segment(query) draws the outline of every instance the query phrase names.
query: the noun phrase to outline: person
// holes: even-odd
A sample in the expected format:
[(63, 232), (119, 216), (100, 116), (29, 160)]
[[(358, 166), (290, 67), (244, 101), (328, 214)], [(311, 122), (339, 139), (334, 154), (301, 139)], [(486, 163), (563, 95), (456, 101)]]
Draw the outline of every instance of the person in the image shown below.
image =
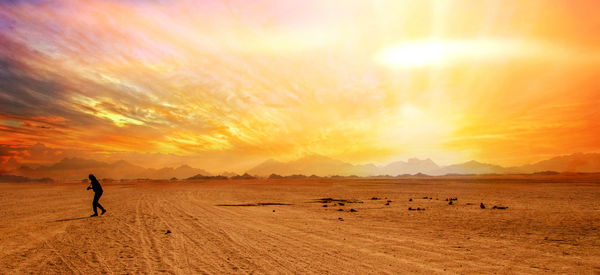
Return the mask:
[(93, 174), (89, 174), (89, 178), (91, 185), (87, 187), (87, 191), (88, 190), (92, 189), (94, 192), (93, 205), (92, 203), (94, 214), (90, 216), (93, 217), (98, 216), (97, 208), (101, 208), (101, 215), (105, 214), (106, 213), (106, 209), (98, 202), (103, 193), (103, 190), (99, 182)]

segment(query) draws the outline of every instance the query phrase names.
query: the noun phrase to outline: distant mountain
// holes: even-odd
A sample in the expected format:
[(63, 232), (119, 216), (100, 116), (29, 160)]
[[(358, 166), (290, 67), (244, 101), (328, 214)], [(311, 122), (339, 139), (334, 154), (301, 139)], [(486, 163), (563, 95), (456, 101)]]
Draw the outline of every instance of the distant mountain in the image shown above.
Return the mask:
[(528, 165), (524, 165), (519, 167), (520, 170), (528, 173), (543, 171), (572, 172), (600, 172), (600, 153), (578, 153), (570, 155), (560, 156)]
[(430, 175), (437, 175), (442, 173), (439, 166), (430, 159), (421, 160), (416, 158), (412, 158), (407, 161), (401, 161), (393, 162), (383, 167), (377, 174), (399, 175), (402, 174), (411, 174), (422, 173)]
[(368, 175), (373, 170), (377, 170), (376, 166), (371, 164), (363, 165), (353, 165), (349, 163), (318, 155), (310, 155), (294, 161), (286, 162), (281, 162), (271, 159), (266, 161), (247, 171), (247, 173), (254, 175), (267, 176), (271, 174), (276, 174), (284, 176), (297, 175), (301, 174), (308, 175), (327, 176), (336, 174), (339, 175), (350, 175), (354, 174), (361, 175)]
[(87, 178), (88, 174), (93, 173), (99, 178), (125, 179), (144, 178), (160, 179), (177, 178), (186, 178), (197, 174), (210, 175), (207, 171), (190, 167), (185, 165), (175, 168), (170, 167), (159, 169), (146, 168), (121, 160), (111, 163), (102, 162), (98, 161), (80, 158), (65, 158), (57, 163), (51, 165), (34, 168), (23, 166), (9, 172), (14, 175), (28, 177), (47, 177), (64, 180), (78, 179)]
[(270, 159), (249, 170), (248, 173), (255, 175), (266, 176), (273, 174), (284, 176), (297, 175), (308, 175), (329, 176), (333, 175), (346, 176), (354, 175), (363, 176), (386, 175), (415, 175), (419, 174), (430, 175), (463, 174), (497, 174), (546, 172), (550, 171), (567, 172), (600, 172), (600, 154), (596, 153), (583, 154), (579, 153), (570, 155), (557, 157), (532, 164), (514, 167), (505, 167), (493, 164), (483, 163), (473, 160), (463, 163), (444, 166), (439, 166), (430, 159), (421, 160), (413, 157), (407, 161), (396, 161), (383, 166), (376, 166), (372, 164), (356, 165), (318, 155), (312, 155), (288, 162), (282, 162)]
[(49, 183), (54, 181), (50, 178), (46, 178), (34, 179), (26, 177), (13, 175), (5, 174), (0, 174), (0, 182), (20, 183), (21, 182), (40, 182)]
[[(266, 177), (272, 174), (277, 174), (271, 178), (279, 176), (289, 178), (299, 178), (310, 175), (319, 176), (337, 176), (414, 175), (479, 174), (491, 174), (553, 172), (600, 172), (600, 153), (578, 153), (570, 155), (560, 156), (531, 164), (513, 167), (507, 167), (474, 161), (444, 166), (439, 166), (430, 159), (420, 159), (412, 158), (406, 161), (397, 161), (381, 166), (370, 164), (356, 165), (327, 157), (316, 155), (310, 155), (293, 161), (283, 162), (271, 159), (266, 161), (247, 171), (247, 174), (240, 176), (234, 173), (223, 173), (222, 176), (241, 179), (250, 178), (254, 175)], [(23, 181), (34, 179), (52, 178), (58, 180), (70, 180), (87, 178), (88, 173), (94, 173), (99, 179), (134, 179), (139, 178), (162, 179), (176, 178), (183, 179), (192, 177), (209, 178), (213, 175), (207, 171), (184, 165), (175, 168), (169, 167), (158, 169), (146, 168), (121, 160), (112, 163), (80, 158), (65, 158), (60, 161), (51, 165), (41, 166), (35, 168), (24, 166), (12, 170), (4, 168), (1, 174), (7, 175), (4, 180)]]
[(494, 174), (513, 173), (517, 170), (513, 169), (507, 168), (497, 165), (482, 163), (473, 160), (464, 163), (446, 166), (441, 169), (441, 174)]

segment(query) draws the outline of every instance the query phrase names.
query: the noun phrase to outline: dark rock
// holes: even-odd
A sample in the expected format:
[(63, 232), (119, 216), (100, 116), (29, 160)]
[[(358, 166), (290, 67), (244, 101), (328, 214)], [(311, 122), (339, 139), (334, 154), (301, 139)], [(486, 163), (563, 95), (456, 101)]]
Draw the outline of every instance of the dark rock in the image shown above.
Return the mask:
[(351, 207), (350, 212), (356, 212), (358, 211), (354, 209), (352, 208)]
[(480, 207), (481, 209), (485, 209), (486, 208), (484, 204), (482, 203), (480, 203)]

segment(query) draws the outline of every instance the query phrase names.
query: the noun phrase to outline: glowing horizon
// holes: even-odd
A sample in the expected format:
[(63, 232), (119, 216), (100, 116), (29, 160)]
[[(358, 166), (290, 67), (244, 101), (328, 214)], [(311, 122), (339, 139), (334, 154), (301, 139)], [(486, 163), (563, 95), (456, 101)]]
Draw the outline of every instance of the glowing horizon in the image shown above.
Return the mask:
[(268, 158), (288, 160), (315, 153), (354, 163), (381, 163), (413, 157), (430, 158), (443, 165), (474, 159), (502, 165), (518, 165), (564, 154), (600, 151), (600, 81), (600, 6), (598, 1), (559, 1), (549, 5), (543, 1), (341, 1), (175, 1), (22, 1), (0, 3), (0, 128), (1, 162), (28, 160), (22, 149), (39, 142), (59, 149), (84, 151), (96, 157), (114, 158), (125, 155), (162, 154), (187, 158), (226, 170), (246, 167)]

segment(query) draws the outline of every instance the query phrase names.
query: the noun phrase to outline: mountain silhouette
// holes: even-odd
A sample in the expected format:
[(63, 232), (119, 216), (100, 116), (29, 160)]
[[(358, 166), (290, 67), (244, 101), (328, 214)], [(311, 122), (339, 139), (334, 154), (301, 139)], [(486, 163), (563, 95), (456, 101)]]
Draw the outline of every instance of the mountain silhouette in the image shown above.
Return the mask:
[[(397, 161), (381, 166), (370, 164), (362, 164), (356, 165), (320, 155), (311, 155), (287, 162), (270, 159), (247, 171), (247, 175), (240, 176), (235, 173), (221, 173), (225, 177), (244, 179), (255, 175), (266, 177), (272, 174), (283, 177), (298, 177), (302, 175), (327, 176), (365, 176), (388, 175), (394, 176), (401, 175), (429, 175), (434, 176), (452, 174), (497, 174), (551, 172), (600, 172), (600, 153), (577, 153), (569, 155), (560, 156), (530, 164), (520, 166), (508, 167), (479, 162), (474, 160), (462, 163), (445, 166), (440, 166), (430, 159), (423, 159), (412, 158), (405, 161)], [(57, 180), (70, 180), (79, 179), (92, 172), (104, 179), (108, 178), (117, 179), (135, 179), (139, 178), (160, 179), (178, 178), (184, 179), (200, 175), (211, 178), (212, 174), (204, 170), (185, 165), (177, 167), (167, 167), (158, 169), (146, 168), (123, 160), (119, 160), (111, 163), (75, 157), (76, 158), (65, 158), (54, 164), (36, 167), (22, 166), (16, 169), (3, 169), (1, 174), (16, 181), (24, 181), (35, 178), (39, 179), (50, 178)]]
[(396, 175), (405, 174), (411, 174), (422, 173), (430, 175), (436, 175), (441, 174), (440, 167), (434, 162), (430, 159), (421, 160), (416, 158), (412, 158), (407, 161), (399, 161), (393, 162), (383, 167), (378, 174)]
[(378, 168), (374, 165), (370, 164), (364, 165), (355, 165), (320, 155), (310, 155), (293, 161), (287, 162), (281, 162), (271, 159), (270, 159), (247, 171), (250, 174), (263, 176), (267, 176), (271, 174), (276, 174), (284, 176), (304, 174), (305, 175), (329, 176), (334, 174), (347, 176), (353, 174), (364, 175), (368, 174), (372, 171)]
[(22, 166), (14, 170), (8, 172), (13, 175), (27, 177), (37, 177), (41, 178), (46, 177), (63, 180), (68, 180), (79, 179), (91, 173), (93, 173), (103, 178), (122, 179), (149, 178), (157, 179), (180, 178), (186, 178), (197, 174), (212, 175), (203, 169), (198, 169), (185, 165), (175, 168), (168, 167), (159, 169), (147, 168), (142, 167), (123, 160), (120, 160), (110, 163), (80, 158), (65, 158), (57, 163), (50, 165), (33, 168), (26, 166)]
[(571, 172), (600, 172), (600, 153), (578, 154), (561, 156), (531, 164), (521, 166), (509, 167), (480, 162), (473, 160), (462, 163), (445, 166), (440, 166), (430, 159), (422, 159), (412, 158), (406, 161), (396, 161), (383, 166), (376, 166), (372, 164), (355, 165), (319, 155), (312, 155), (288, 162), (282, 162), (270, 159), (249, 170), (248, 173), (265, 177), (274, 174), (285, 176), (297, 174), (325, 176), (337, 175), (344, 176), (354, 175), (363, 176), (388, 175), (413, 175), (421, 173), (427, 175), (466, 174), (499, 174), (522, 173), (532, 173), (546, 171)]

